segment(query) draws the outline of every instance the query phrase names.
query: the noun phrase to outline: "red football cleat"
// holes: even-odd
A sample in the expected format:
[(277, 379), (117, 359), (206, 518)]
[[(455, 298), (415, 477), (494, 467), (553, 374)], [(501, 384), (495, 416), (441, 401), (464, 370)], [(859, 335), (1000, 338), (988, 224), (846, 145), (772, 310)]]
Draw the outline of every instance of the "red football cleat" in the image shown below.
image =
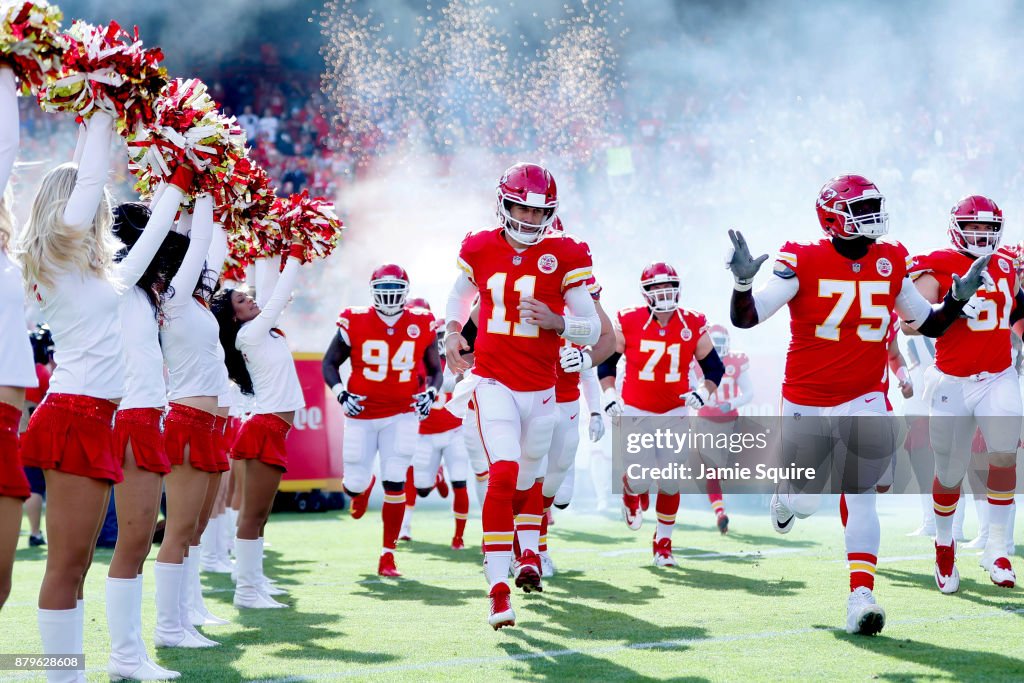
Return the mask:
[(540, 559), (534, 551), (530, 550), (526, 550), (513, 562), (513, 573), (516, 587), (522, 588), (527, 593), (534, 591), (543, 592), (542, 577), (542, 572)]
[(488, 622), (496, 631), (507, 626), (515, 626), (515, 614), (511, 605), (510, 590), (507, 584), (503, 583), (499, 583), (491, 588), (489, 596), (490, 600), (490, 613)]
[(435, 480), (435, 487), (442, 498), (447, 498), (449, 494), (449, 486), (443, 475), (443, 468), (439, 468)]
[(461, 550), (465, 548), (465, 545), (462, 537), (457, 536), (452, 538), (451, 547), (454, 550)]
[(380, 556), (378, 567), (378, 575), (389, 577), (401, 577), (402, 575), (397, 569), (394, 558), (394, 554), (391, 552), (386, 552)]
[(350, 508), (350, 514), (353, 519), (359, 519), (364, 515), (367, 509), (369, 498), (376, 480), (374, 475), (365, 491), (356, 496), (352, 497)]

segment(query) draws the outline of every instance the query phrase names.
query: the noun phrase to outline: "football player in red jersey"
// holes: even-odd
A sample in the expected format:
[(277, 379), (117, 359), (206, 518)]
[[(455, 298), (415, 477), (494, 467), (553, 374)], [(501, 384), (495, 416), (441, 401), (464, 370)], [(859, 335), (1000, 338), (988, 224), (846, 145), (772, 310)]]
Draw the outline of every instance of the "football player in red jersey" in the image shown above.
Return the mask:
[(951, 278), (982, 258), (989, 258), (987, 273), (989, 279), (968, 302), (962, 315), (936, 343), (935, 365), (926, 375), (931, 445), (936, 458), (933, 497), (936, 529), (934, 578), (941, 593), (956, 593), (960, 583), (955, 561), (955, 542), (953, 536), (953, 518), (961, 493), (961, 484), (969, 466), (975, 430), (979, 427), (990, 456), (987, 481), (989, 534), (980, 563), (996, 586), (1013, 587), (1016, 579), (1007, 552), (1006, 532), (1016, 484), (1016, 453), (1021, 431), (1022, 403), (1011, 343), (1011, 325), (1024, 317), (1024, 298), (1012, 255), (997, 250), (1002, 235), (1003, 213), (994, 201), (984, 196), (975, 195), (962, 198), (951, 208), (948, 231), (952, 246), (915, 257), (910, 273), (919, 291), (930, 302), (940, 301), (951, 287)]
[[(452, 413), (445, 405), (450, 399), (456, 378), (449, 373), (445, 373), (441, 392), (432, 406), (429, 415), (419, 423), (419, 437), (412, 461), (414, 483), (418, 496), (425, 497), (444, 479), (441, 467), (442, 459), (447, 470), (453, 492), (453, 514), (455, 521), (455, 529), (451, 544), (452, 549), (463, 549), (465, 545), (463, 536), (468, 517), (469, 505), (467, 482), (470, 463), (462, 428), (463, 420)], [(440, 320), (437, 326), (443, 330), (444, 320)], [(411, 509), (407, 507), (406, 514), (408, 519)], [(441, 491), (443, 497), (447, 497), (446, 492)], [(443, 348), (439, 338), (439, 349)]]
[[(370, 281), (374, 307), (354, 307), (343, 310), (338, 319), (338, 328), (323, 359), (322, 372), (325, 381), (345, 411), (346, 419), (343, 441), (344, 476), (343, 487), (352, 498), (353, 517), (362, 517), (374, 480), (372, 470), (375, 455), (379, 454), (385, 496), (382, 510), (383, 526), (383, 547), (377, 572), (383, 576), (401, 576), (395, 565), (394, 552), (405, 509), (404, 486), (407, 472), (416, 444), (419, 420), (428, 415), (442, 381), (442, 373), (432, 314), (424, 309), (405, 309), (410, 279), (403, 268), (388, 263), (373, 271)], [(347, 387), (342, 381), (338, 368), (347, 360), (351, 360), (352, 370)], [(421, 358), (428, 378), (427, 388), (421, 391), (416, 371)]]
[[(543, 505), (540, 479), (544, 456), (548, 453), (557, 416), (554, 391), (561, 338), (583, 345), (594, 344), (600, 336), (600, 319), (584, 284), (591, 276), (591, 253), (586, 244), (568, 236), (548, 234), (558, 206), (557, 186), (550, 172), (535, 164), (520, 163), (509, 168), (497, 184), (498, 228), (468, 234), (461, 245), (457, 264), (461, 271), (448, 299), (445, 342), (448, 367), (455, 375), (470, 369), (460, 353), (469, 346), (461, 331), (470, 314), (475, 295), (480, 294), (480, 321), (474, 347), (474, 366), (470, 385), (480, 437), (490, 465), (489, 485), (483, 508), (485, 573), (490, 586), (490, 624), (496, 629), (516, 623), (506, 579), (511, 565), (513, 534), (517, 527), (523, 552), (515, 577), (516, 585), (527, 591), (541, 589), (541, 567), (536, 551)], [(524, 522), (514, 525), (516, 515)]]
[[(833, 451), (822, 444), (847, 443), (857, 429), (857, 450), (847, 454), (843, 486), (849, 511), (845, 535), (851, 590), (847, 604), (847, 632), (871, 635), (881, 631), (886, 615), (872, 595), (880, 534), (874, 488), (895, 450), (894, 429), (858, 429), (852, 417), (886, 415), (887, 411), (879, 386), (887, 360), (885, 338), (893, 310), (913, 329), (927, 336), (939, 336), (953, 323), (984, 280), (988, 257), (979, 258), (963, 276), (952, 274), (953, 285), (936, 307), (919, 293), (907, 275), (909, 255), (900, 243), (880, 238), (889, 230), (883, 196), (875, 185), (860, 175), (841, 175), (830, 180), (821, 188), (816, 202), (817, 216), (826, 237), (814, 242), (786, 242), (779, 253), (770, 280), (755, 293), (751, 291), (754, 277), (768, 255), (753, 258), (741, 233), (730, 230), (732, 248), (727, 264), (735, 279), (731, 302), (731, 322), (740, 328), (752, 328), (788, 304), (791, 317), (791, 337), (783, 384), (782, 417), (820, 419), (802, 420), (799, 433), (788, 420), (784, 425), (783, 462), (813, 463), (817, 470), (831, 465)], [(821, 493), (799, 491), (794, 483), (788, 481), (780, 485), (770, 504), (773, 525), (780, 534), (790, 532), (796, 516), (805, 517), (817, 511)]]
[[(696, 410), (708, 405), (724, 374), (724, 368), (707, 331), (706, 317), (701, 313), (681, 308), (679, 304), (680, 280), (676, 270), (666, 263), (657, 262), (645, 267), (639, 282), (647, 305), (623, 309), (617, 313), (617, 352), (600, 366), (599, 375), (608, 402), (615, 403), (615, 373), (619, 355), (625, 355), (626, 371), (622, 387), (622, 414), (630, 417), (651, 416), (686, 416), (689, 408)], [(658, 480), (656, 509), (658, 520), (653, 543), (653, 561), (656, 566), (676, 566), (670, 542), (679, 505), (679, 479), (663, 478)], [(650, 478), (633, 478), (628, 469), (623, 478), (622, 511), (629, 529), (638, 530), (644, 521), (639, 495), (650, 491)], [(667, 449), (652, 449), (653, 459), (641, 465), (663, 468), (673, 463), (682, 463), (686, 456)], [(705, 381), (695, 390), (690, 390), (688, 372), (691, 359), (695, 359), (704, 373)]]
[[(708, 329), (715, 350), (724, 365), (724, 374), (716, 392), (712, 395), (710, 403), (697, 411), (697, 416), (703, 419), (713, 428), (731, 433), (740, 408), (750, 403), (754, 397), (754, 390), (749, 371), (749, 359), (745, 353), (730, 350), (730, 334), (723, 325), (715, 324)], [(707, 495), (720, 533), (727, 534), (729, 529), (729, 519), (726, 511), (720, 482), (716, 479), (706, 479), (705, 483)], [(712, 468), (729, 454), (720, 452), (699, 453), (705, 465)], [(698, 364), (694, 361), (690, 367), (692, 387), (703, 377)]]

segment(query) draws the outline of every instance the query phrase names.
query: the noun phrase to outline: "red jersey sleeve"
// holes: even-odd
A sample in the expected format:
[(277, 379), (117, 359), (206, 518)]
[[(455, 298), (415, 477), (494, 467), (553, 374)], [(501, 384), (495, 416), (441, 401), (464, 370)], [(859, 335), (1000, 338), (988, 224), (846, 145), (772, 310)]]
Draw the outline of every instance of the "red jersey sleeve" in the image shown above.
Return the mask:
[(565, 268), (561, 288), (563, 292), (577, 286), (587, 286), (589, 281), (593, 280), (592, 256), (587, 243), (570, 236), (566, 235), (561, 238), (564, 242), (563, 257), (565, 261)]
[(457, 259), (457, 265), (460, 270), (465, 273), (471, 282), (475, 285), (479, 286), (475, 277), (475, 269), (479, 267), (480, 263), (480, 257), (487, 236), (491, 234), (490, 231), (474, 231), (468, 233), (463, 239)]

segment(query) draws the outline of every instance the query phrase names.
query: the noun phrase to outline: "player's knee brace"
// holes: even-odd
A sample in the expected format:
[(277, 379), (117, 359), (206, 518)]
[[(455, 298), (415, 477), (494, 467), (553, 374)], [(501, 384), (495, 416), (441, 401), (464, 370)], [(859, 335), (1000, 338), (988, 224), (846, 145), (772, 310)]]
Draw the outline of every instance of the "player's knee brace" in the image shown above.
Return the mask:
[(462, 489), (467, 487), (467, 480), (459, 480), (450, 482), (452, 489)]
[(512, 461), (498, 461), (491, 464), (489, 477), (488, 492), (488, 498), (507, 499), (510, 503), (515, 493), (520, 464)]
[(404, 492), (405, 486), (405, 481), (383, 481), (382, 485), (385, 492), (390, 493), (400, 493)]
[(424, 498), (428, 496), (433, 489), (431, 486), (426, 488), (418, 488), (416, 489), (418, 497)]

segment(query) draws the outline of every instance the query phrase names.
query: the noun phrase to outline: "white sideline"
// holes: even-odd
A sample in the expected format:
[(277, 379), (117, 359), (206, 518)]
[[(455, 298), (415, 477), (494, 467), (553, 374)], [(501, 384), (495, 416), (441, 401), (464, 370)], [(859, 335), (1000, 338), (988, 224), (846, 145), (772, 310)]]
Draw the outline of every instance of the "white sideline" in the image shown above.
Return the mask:
[[(423, 670), (446, 667), (498, 664), (510, 661), (525, 661), (543, 658), (554, 658), (563, 656), (604, 654), (624, 651), (682, 647), (696, 645), (758, 640), (820, 632), (846, 631), (841, 628), (803, 628), (798, 629), (698, 638), (677, 639), (662, 641), (602, 646), (591, 648), (553, 650), (502, 656), (451, 659), (413, 664), (400, 664), (358, 668), (345, 671), (305, 676), (294, 676), (272, 679), (261, 679), (262, 683), (292, 683), (364, 676), (391, 672)], [(977, 615), (953, 615), (942, 618), (917, 618), (886, 622), (891, 626), (987, 619), (1024, 614), (1024, 608), (1012, 610), (999, 610)]]

